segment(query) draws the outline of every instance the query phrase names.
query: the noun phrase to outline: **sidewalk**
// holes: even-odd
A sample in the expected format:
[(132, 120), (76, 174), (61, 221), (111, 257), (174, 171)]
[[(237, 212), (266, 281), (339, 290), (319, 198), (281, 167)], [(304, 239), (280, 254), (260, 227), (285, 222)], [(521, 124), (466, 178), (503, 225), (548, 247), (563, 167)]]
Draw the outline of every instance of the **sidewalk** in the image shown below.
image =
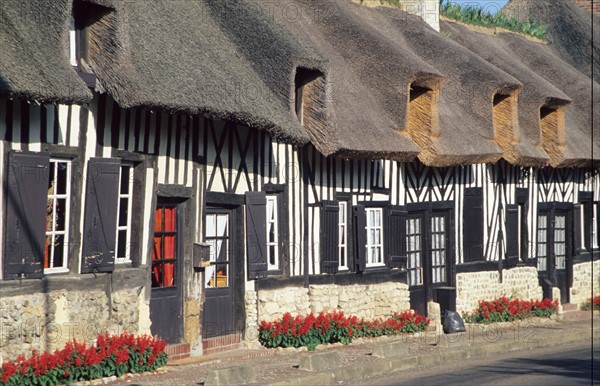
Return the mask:
[(593, 332), (594, 344), (600, 344), (600, 319), (596, 311), (592, 325), (591, 315), (585, 319), (562, 321), (535, 318), (515, 323), (501, 323), (494, 325), (469, 325), (465, 334), (441, 335), (431, 332), (414, 335), (360, 339), (347, 346), (338, 345), (319, 346), (316, 351), (309, 352), (304, 349), (252, 349), (229, 352), (210, 357), (192, 358), (170, 364), (159, 374), (145, 375), (127, 379), (123, 378), (110, 384), (114, 386), (129, 385), (157, 386), (162, 385), (204, 385), (253, 384), (286, 385), (327, 385), (345, 381), (352, 381), (409, 369), (491, 356), (513, 351), (555, 346), (573, 342), (591, 342)]

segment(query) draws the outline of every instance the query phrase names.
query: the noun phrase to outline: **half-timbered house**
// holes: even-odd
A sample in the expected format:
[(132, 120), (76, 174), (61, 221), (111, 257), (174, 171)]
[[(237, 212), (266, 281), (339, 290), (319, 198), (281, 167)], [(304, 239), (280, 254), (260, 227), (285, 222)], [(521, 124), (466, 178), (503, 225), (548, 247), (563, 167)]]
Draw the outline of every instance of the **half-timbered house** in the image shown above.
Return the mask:
[(598, 287), (591, 268), (597, 268), (599, 189), (591, 153), (599, 147), (589, 122), (599, 115), (591, 109), (590, 92), (599, 85), (564, 61), (552, 46), (507, 33), (490, 36), (442, 19), (439, 34), (417, 17), (389, 8), (367, 8), (346, 0), (274, 2), (259, 0), (152, 1), (73, 0), (24, 2), (9, 0), (0, 3), (0, 214), (0, 261), (1, 356), (8, 357), (36, 348), (49, 350), (72, 338), (92, 339), (99, 330), (149, 332), (167, 339), (172, 356), (205, 354), (255, 341), (258, 323), (290, 312), (303, 314), (337, 309), (371, 319), (410, 308), (433, 315), (436, 303), (443, 309), (469, 310), (480, 299), (506, 294), (526, 298), (557, 297), (564, 303), (581, 303)]

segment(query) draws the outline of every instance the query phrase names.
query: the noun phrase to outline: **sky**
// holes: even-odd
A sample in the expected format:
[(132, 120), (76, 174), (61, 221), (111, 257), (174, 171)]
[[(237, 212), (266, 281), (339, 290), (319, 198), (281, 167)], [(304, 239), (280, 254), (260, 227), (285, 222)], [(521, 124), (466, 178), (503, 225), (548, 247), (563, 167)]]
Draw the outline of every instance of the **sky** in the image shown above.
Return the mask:
[(469, 5), (477, 5), (483, 8), (487, 13), (494, 14), (498, 12), (509, 0), (450, 0), (451, 3), (455, 3), (462, 6)]

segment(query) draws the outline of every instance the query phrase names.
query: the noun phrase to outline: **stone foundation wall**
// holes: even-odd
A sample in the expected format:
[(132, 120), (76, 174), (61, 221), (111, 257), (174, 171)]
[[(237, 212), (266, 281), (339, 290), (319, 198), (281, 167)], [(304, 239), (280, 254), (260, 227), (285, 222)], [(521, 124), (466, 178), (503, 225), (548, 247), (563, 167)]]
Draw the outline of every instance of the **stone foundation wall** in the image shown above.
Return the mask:
[[(0, 359), (5, 360), (13, 359), (20, 354), (28, 355), (35, 349), (39, 351), (51, 351), (63, 347), (66, 342), (75, 339), (81, 341), (92, 342), (100, 331), (116, 334), (126, 331), (138, 334), (150, 332), (149, 308), (144, 292), (144, 287), (133, 284), (128, 288), (122, 284), (111, 290), (105, 289), (105, 279), (96, 279), (86, 277), (59, 279), (45, 285), (40, 282), (27, 282), (19, 289), (19, 283), (5, 281), (0, 289)], [(45, 291), (39, 289), (48, 286)]]
[(573, 265), (573, 284), (570, 295), (570, 302), (576, 304), (580, 305), (590, 299), (591, 297), (600, 295), (600, 259), (593, 262), (587, 262)]
[(393, 313), (409, 309), (410, 303), (408, 285), (400, 283), (384, 283), (380, 284), (358, 285), (312, 285), (308, 288), (294, 287), (272, 290), (260, 290), (256, 296), (254, 291), (246, 292), (246, 325), (247, 331), (257, 328), (260, 321), (265, 320), (271, 321), (282, 317), (284, 313), (299, 314), (305, 315), (311, 312), (318, 313), (322, 311), (328, 312), (336, 310), (340, 310), (350, 315), (370, 319), (389, 316)]
[(502, 296), (513, 296), (522, 299), (541, 299), (543, 296), (543, 292), (538, 280), (538, 274), (536, 268), (532, 267), (520, 267), (502, 271), (502, 283), (500, 283), (500, 276), (498, 271), (491, 271), (471, 273), (458, 273), (456, 277), (456, 289), (457, 293), (456, 306), (458, 312), (472, 311), (477, 305), (479, 300), (488, 300)]

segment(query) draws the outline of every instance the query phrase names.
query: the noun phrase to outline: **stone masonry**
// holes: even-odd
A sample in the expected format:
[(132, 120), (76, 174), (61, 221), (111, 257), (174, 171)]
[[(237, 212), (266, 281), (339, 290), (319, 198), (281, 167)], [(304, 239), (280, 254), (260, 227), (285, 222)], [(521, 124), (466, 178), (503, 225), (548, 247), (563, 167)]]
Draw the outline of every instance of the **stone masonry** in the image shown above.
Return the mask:
[[(384, 283), (380, 284), (358, 285), (312, 285), (308, 288), (291, 287), (273, 290), (262, 290), (258, 292), (250, 291), (246, 292), (246, 325), (247, 331), (256, 330), (260, 321), (264, 320), (271, 321), (282, 317), (284, 313), (288, 312), (294, 315), (300, 314), (305, 315), (310, 313), (329, 312), (337, 310), (366, 319), (383, 318), (397, 312), (409, 309), (410, 303), (408, 285), (400, 283)], [(247, 340), (253, 336), (247, 334)]]
[(477, 305), (479, 300), (488, 300), (505, 295), (527, 300), (532, 299), (542, 299), (543, 292), (538, 280), (538, 274), (536, 268), (532, 267), (519, 267), (503, 271), (502, 284), (500, 281), (500, 276), (498, 271), (491, 271), (471, 273), (458, 273), (456, 277), (457, 296), (456, 305), (458, 312), (471, 312)]
[(3, 360), (11, 359), (20, 354), (30, 354), (33, 349), (41, 351), (51, 351), (63, 347), (66, 342), (75, 338), (80, 341), (92, 342), (99, 332), (109, 332), (115, 334), (125, 331), (140, 333), (148, 333), (149, 322), (141, 323), (141, 319), (148, 319), (149, 315), (146, 309), (141, 287), (112, 292), (112, 298), (108, 297), (105, 291), (98, 290), (80, 291), (53, 291), (46, 293), (34, 293), (27, 295), (12, 296), (0, 298), (0, 355)]
[(591, 297), (600, 295), (600, 259), (593, 262), (587, 262), (573, 265), (573, 284), (570, 295), (570, 302), (579, 306), (590, 299)]

